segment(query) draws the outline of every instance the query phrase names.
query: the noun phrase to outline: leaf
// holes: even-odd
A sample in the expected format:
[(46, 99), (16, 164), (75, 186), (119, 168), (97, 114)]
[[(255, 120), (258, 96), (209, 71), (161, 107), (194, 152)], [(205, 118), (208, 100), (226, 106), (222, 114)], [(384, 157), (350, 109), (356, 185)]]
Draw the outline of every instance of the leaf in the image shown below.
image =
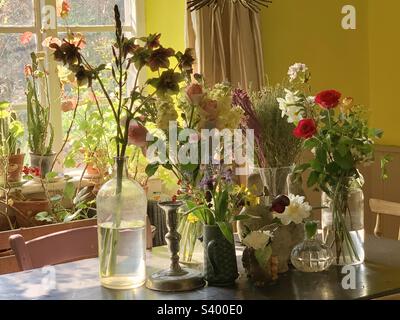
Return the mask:
[(75, 194), (76, 189), (73, 183), (71, 182), (67, 182), (64, 188), (64, 193), (63, 191), (64, 198), (69, 199), (67, 200), (72, 200)]
[[(241, 214), (234, 216), (233, 220), (235, 221), (239, 221), (248, 219), (253, 218), (249, 215)], [(260, 217), (259, 217), (257, 218), (262, 218)]]
[(326, 165), (327, 161), (327, 155), (326, 151), (322, 148), (317, 148), (316, 151), (316, 160), (320, 163), (321, 167), (324, 167)]
[(64, 166), (67, 168), (75, 168), (76, 166), (76, 162), (73, 157), (67, 156), (64, 161)]
[(182, 170), (189, 173), (193, 172), (198, 168), (198, 164), (193, 164), (189, 163), (189, 164), (182, 165), (180, 166)]
[(309, 150), (313, 149), (313, 148), (318, 146), (319, 144), (318, 140), (314, 139), (310, 138), (312, 139), (309, 139), (305, 141), (303, 146), (305, 149), (309, 149)]
[(333, 154), (335, 162), (343, 169), (345, 170), (349, 170), (354, 167), (354, 161), (350, 152), (347, 152), (345, 156), (343, 156), (337, 151), (336, 150)]
[(80, 214), (82, 210), (83, 209), (78, 209), (75, 213), (71, 214), (67, 214), (64, 218), (63, 222), (69, 222), (77, 218)]
[(152, 177), (157, 171), (159, 167), (159, 163), (154, 163), (152, 164), (148, 164), (145, 169), (145, 172), (148, 177)]
[(307, 186), (310, 188), (316, 184), (319, 178), (319, 173), (315, 171), (312, 171), (309, 176), (307, 182)]
[(58, 194), (56, 195), (55, 195), (51, 197), (50, 196), (50, 201), (54, 203), (57, 202), (61, 201), (62, 200), (62, 196)]
[(268, 267), (268, 262), (272, 254), (272, 249), (271, 245), (269, 245), (264, 248), (255, 250), (255, 256), (258, 263), (263, 269), (267, 269)]
[(229, 242), (233, 244), (234, 242), (233, 234), (232, 232), (231, 225), (227, 222), (220, 222), (221, 221), (217, 222), (217, 224), (219, 227), (221, 231), (224, 236)]
[(299, 165), (295, 167), (294, 172), (295, 173), (302, 173), (311, 167), (311, 164), (309, 163), (305, 163), (300, 165)]
[(393, 159), (393, 158), (390, 154), (386, 155), (382, 158), (380, 163), (381, 169), (381, 176), (382, 180), (384, 180), (388, 179), (388, 171), (387, 166)]
[(226, 213), (227, 215), (228, 208), (229, 202), (228, 204), (229, 199), (229, 195), (228, 190), (224, 190), (223, 192), (219, 194), (218, 202), (215, 209), (216, 217), (217, 220), (226, 220), (225, 217)]
[(382, 138), (384, 131), (381, 129), (373, 128), (371, 129), (370, 130), (370, 136), (377, 138)]
[(10, 104), (9, 102), (5, 101), (1, 101), (0, 104), (0, 110), (5, 110), (9, 108)]
[(54, 220), (54, 219), (48, 212), (44, 211), (42, 212), (40, 212), (35, 215), (35, 219), (39, 221), (53, 222)]
[(47, 180), (51, 180), (57, 177), (59, 175), (55, 172), (48, 172), (45, 177)]
[(318, 225), (317, 222), (313, 221), (307, 221), (305, 224), (305, 228), (307, 239), (309, 239), (313, 238), (316, 234), (318, 229)]

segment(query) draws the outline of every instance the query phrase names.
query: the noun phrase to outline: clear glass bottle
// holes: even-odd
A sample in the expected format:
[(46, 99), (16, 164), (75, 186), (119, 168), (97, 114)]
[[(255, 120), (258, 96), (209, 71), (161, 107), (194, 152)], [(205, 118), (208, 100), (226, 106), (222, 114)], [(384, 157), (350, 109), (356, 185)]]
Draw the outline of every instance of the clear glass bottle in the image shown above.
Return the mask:
[(314, 232), (307, 231), (307, 224), (306, 227), (306, 236), (304, 241), (296, 246), (294, 248), (291, 253), (291, 261), (294, 267), (300, 271), (305, 272), (320, 272), (325, 270), (329, 268), (332, 263), (334, 258), (332, 250), (324, 244), (319, 240), (317, 239), (316, 232), (316, 223), (310, 227), (314, 228)]
[[(332, 248), (335, 255), (334, 264), (341, 265), (356, 265), (364, 262), (365, 257), (364, 246), (364, 195), (361, 188), (354, 183), (349, 189), (345, 196), (345, 200), (341, 200), (340, 196), (335, 197), (346, 205), (343, 210), (339, 210), (336, 220), (341, 219), (342, 223), (340, 224), (341, 228), (334, 228), (339, 224), (335, 220), (333, 209), (335, 205), (332, 200), (328, 197), (326, 193), (322, 193), (322, 205), (326, 207), (322, 211), (321, 217), (324, 243)], [(341, 242), (340, 238), (346, 239)], [(340, 207), (338, 204), (336, 207)], [(344, 234), (344, 236), (339, 235)]]
[(145, 259), (146, 243), (146, 224), (147, 202), (146, 194), (140, 184), (133, 180), (129, 179), (127, 168), (127, 157), (115, 158), (115, 165), (112, 179), (103, 185), (99, 191), (96, 199), (97, 209), (100, 274), (101, 284), (105, 287), (115, 289), (130, 289), (138, 287), (144, 284), (146, 277)]

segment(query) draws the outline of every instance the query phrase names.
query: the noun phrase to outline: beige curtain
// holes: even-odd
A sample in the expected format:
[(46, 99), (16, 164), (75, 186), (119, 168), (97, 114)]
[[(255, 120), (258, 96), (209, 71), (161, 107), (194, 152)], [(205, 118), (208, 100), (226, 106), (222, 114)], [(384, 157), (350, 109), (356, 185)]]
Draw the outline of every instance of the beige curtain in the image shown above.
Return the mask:
[(196, 52), (196, 72), (203, 74), (208, 85), (212, 85), (219, 82), (228, 81), (234, 86), (239, 86), (246, 89), (250, 86), (254, 89), (259, 89), (264, 83), (265, 74), (264, 73), (263, 54), (260, 29), (259, 15), (249, 10), (238, 4), (235, 5), (227, 2), (223, 11), (221, 8), (213, 9), (206, 7), (194, 12), (187, 12), (187, 22), (186, 39), (188, 47), (195, 48)]

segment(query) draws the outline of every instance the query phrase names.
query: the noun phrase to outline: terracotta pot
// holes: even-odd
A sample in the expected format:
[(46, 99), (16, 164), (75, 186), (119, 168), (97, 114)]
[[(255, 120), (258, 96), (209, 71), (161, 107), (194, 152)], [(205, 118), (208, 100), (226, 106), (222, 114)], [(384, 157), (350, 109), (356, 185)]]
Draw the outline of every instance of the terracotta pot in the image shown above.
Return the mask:
[(24, 162), (25, 154), (15, 154), (17, 155), (13, 155), (9, 156), (8, 173), (8, 182), (17, 182), (21, 181)]
[(95, 176), (96, 175), (100, 175), (100, 173), (99, 169), (94, 167), (94, 166), (89, 164), (88, 166), (87, 164), (86, 172), (87, 174)]
[(40, 212), (46, 211), (50, 211), (50, 202), (46, 199), (31, 199), (29, 200), (21, 201), (17, 200), (13, 200), (13, 207), (17, 209), (22, 216), (22, 217), (17, 214), (16, 218), (18, 227), (29, 227), (47, 224), (44, 222), (42, 222), (35, 219), (35, 215)]

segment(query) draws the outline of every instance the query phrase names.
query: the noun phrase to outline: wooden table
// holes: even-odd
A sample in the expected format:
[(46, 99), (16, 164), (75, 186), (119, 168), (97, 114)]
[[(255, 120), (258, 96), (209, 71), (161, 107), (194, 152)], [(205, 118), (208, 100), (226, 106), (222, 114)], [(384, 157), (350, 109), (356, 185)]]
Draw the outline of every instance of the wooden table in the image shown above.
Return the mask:
[[(370, 299), (397, 293), (400, 293), (400, 242), (392, 240), (380, 239), (368, 236), (365, 243), (367, 257), (366, 262), (356, 268), (356, 289), (343, 289), (341, 283), (344, 276), (340, 267), (331, 267), (328, 271), (315, 274), (302, 273), (293, 269), (286, 273), (281, 275), (276, 282), (263, 289), (254, 288), (245, 277), (240, 259), (242, 248), (238, 246), (237, 250), (240, 276), (235, 286), (227, 288), (207, 287), (196, 291), (181, 293), (165, 293), (152, 291), (144, 287), (133, 290), (121, 291), (110, 290), (100, 286), (98, 278), (98, 259), (90, 259), (58, 265), (51, 269), (39, 269), (0, 276), (0, 299), (89, 299), (141, 299), (152, 300), (156, 299), (175, 300), (225, 300), (250, 299), (254, 300), (267, 299)], [(166, 247), (159, 247), (148, 253), (148, 274), (168, 265), (168, 253)], [(51, 288), (51, 283), (47, 281), (54, 270), (56, 280), (55, 287)]]

